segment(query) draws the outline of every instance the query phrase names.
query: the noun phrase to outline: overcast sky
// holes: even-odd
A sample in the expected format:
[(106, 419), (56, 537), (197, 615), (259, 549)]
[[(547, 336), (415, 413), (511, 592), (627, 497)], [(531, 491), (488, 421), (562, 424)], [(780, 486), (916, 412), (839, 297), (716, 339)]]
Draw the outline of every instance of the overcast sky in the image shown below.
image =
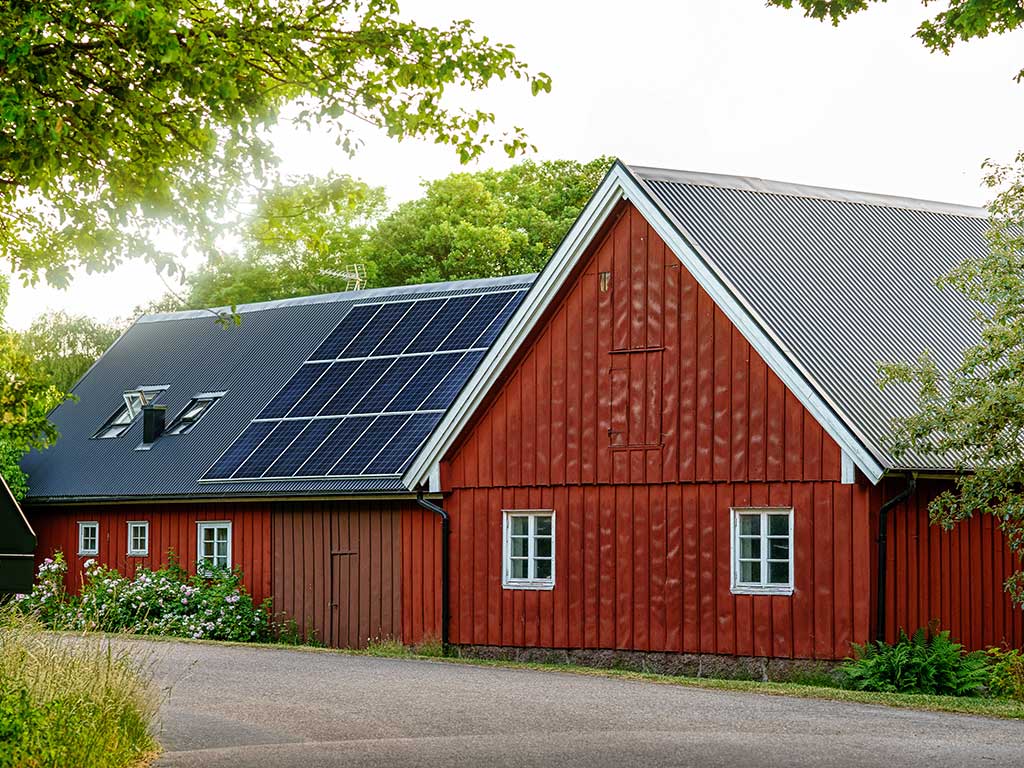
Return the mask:
[[(512, 3), (486, 3), (457, 0), (402, 0), (403, 17), (437, 25), (456, 18), (472, 18), (479, 32), (514, 45), (532, 68), (552, 75), (553, 92), (533, 98), (521, 83), (501, 84), (473, 97), (472, 104), (496, 112), (501, 125), (523, 125), (538, 148), (537, 159), (590, 159), (601, 154), (616, 155), (628, 163), (742, 175), (971, 204), (986, 202), (979, 165), (987, 157), (1008, 161), (1024, 144), (1024, 86), (1012, 81), (1024, 62), (1021, 33), (965, 44), (948, 57), (927, 52), (911, 34), (926, 11), (916, 1), (881, 5), (856, 16), (837, 29), (802, 17), (798, 12), (764, 8), (762, 0), (679, 0), (675, 2), (563, 2), (522, 0)], [(329, 167), (386, 187), (393, 203), (416, 196), (420, 180), (439, 178), (461, 167), (449, 149), (418, 142), (397, 143), (381, 135), (365, 134), (366, 145), (355, 159), (346, 158), (326, 138), (282, 127), (274, 136), (287, 174), (323, 173)], [(165, 288), (150, 266), (130, 263), (105, 276), (80, 276), (67, 291), (14, 286), (6, 322), (22, 328), (44, 310), (61, 309), (107, 318), (129, 315), (133, 307), (162, 295)], [(469, 169), (509, 163), (497, 152)]]

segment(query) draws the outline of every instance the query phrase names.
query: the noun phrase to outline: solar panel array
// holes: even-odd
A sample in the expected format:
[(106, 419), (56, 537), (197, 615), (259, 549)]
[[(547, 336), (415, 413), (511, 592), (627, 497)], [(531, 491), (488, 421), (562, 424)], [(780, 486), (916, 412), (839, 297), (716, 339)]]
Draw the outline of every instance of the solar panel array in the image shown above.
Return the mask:
[(525, 294), (524, 287), (491, 292), (356, 304), (277, 394), (205, 474), (203, 480), (243, 480), (395, 475), (401, 474), (454, 399)]

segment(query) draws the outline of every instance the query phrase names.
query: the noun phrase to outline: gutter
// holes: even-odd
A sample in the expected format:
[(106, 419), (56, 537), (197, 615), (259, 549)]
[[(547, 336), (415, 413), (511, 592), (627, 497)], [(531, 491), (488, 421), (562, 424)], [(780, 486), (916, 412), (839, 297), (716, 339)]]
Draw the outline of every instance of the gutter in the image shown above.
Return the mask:
[(416, 497), (417, 505), (438, 515), (441, 521), (441, 641), (443, 652), (447, 656), (449, 645), (449, 630), (450, 616), (449, 593), (449, 553), (450, 519), (448, 514), (440, 505), (428, 500), (421, 491)]
[(879, 533), (877, 541), (878, 547), (878, 575), (876, 599), (876, 631), (875, 636), (877, 641), (884, 642), (886, 634), (887, 539), (887, 531), (888, 515), (890, 510), (908, 500), (916, 488), (916, 477), (911, 473), (906, 473), (906, 487), (898, 494), (882, 504), (879, 515)]

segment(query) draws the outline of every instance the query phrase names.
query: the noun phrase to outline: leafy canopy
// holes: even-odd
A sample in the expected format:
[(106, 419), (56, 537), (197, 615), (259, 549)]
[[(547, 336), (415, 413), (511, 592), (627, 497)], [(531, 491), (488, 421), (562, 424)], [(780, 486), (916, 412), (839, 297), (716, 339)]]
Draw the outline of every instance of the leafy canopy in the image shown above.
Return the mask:
[(36, 368), (61, 392), (70, 392), (76, 383), (101, 354), (114, 343), (123, 329), (116, 324), (106, 324), (84, 315), (70, 315), (61, 311), (39, 316), (25, 331), (17, 334), (22, 348), (35, 363)]
[[(949, 0), (946, 9), (920, 23), (914, 34), (932, 51), (948, 54), (957, 43), (983, 38), (991, 34), (1000, 34), (1014, 30), (1024, 25), (1024, 5), (1018, 0)], [(797, 6), (803, 9), (807, 17), (831, 21), (835, 26), (855, 13), (866, 10), (871, 4), (886, 0), (767, 0), (768, 4), (789, 9)], [(1019, 81), (1024, 77), (1024, 68), (1015, 77)], [(922, 5), (930, 5), (935, 0), (922, 0)]]
[(521, 162), (506, 170), (456, 174), (424, 184), (424, 194), (385, 215), (386, 202), (383, 190), (341, 175), (321, 180), (309, 178), (272, 189), (260, 197), (243, 233), (242, 255), (215, 259), (189, 277), (189, 291), (184, 303), (191, 308), (214, 307), (345, 290), (346, 280), (340, 271), (346, 264), (365, 263), (371, 285), (382, 286), (518, 274), (541, 269), (593, 193), (612, 160), (601, 157), (585, 164), (571, 161)]
[(386, 199), (383, 188), (369, 186), (350, 177), (331, 175), (325, 178), (308, 177), (272, 187), (258, 197), (253, 213), (248, 217), (242, 232), (242, 254), (211, 259), (206, 266), (189, 277), (188, 305), (194, 308), (232, 306), (244, 303), (334, 292), (345, 289), (342, 266), (363, 259), (362, 251), (372, 226), (386, 211)]
[(444, 94), (453, 86), (474, 91), (507, 76), (525, 80), (534, 94), (551, 88), (547, 75), (530, 73), (511, 47), (475, 34), (469, 21), (456, 21), (444, 29), (404, 21), (392, 0), (78, 0), (10, 0), (0, 14), (0, 254), (25, 280), (65, 285), (74, 266), (105, 271), (129, 256), (142, 256), (164, 269), (175, 269), (177, 254), (160, 245), (174, 235), (192, 248), (213, 254), (218, 228), (244, 181), (264, 179), (275, 161), (266, 131), (289, 106), (301, 126), (324, 125), (333, 131), (342, 152), (357, 149), (352, 126), (369, 123), (397, 139), (419, 137), (450, 145), (465, 162), (496, 144), (513, 156), (529, 147), (521, 128), (495, 133), (493, 113), (453, 108)]
[[(23, 497), (27, 490), (26, 479), (18, 464), (23, 454), (32, 448), (42, 449), (53, 443), (57, 437), (57, 430), (47, 419), (49, 412), (65, 399), (65, 395), (36, 363), (22, 345), (17, 335), (0, 327), (0, 471), (17, 498)], [(6, 305), (6, 282), (0, 275), (0, 318)]]

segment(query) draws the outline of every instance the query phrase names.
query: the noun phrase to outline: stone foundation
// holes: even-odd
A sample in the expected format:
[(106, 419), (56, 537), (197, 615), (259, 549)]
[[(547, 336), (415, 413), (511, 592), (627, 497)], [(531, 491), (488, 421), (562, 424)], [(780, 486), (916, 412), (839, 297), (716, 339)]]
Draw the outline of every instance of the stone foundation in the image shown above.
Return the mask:
[(834, 679), (838, 662), (834, 661), (685, 653), (590, 649), (566, 649), (532, 648), (474, 645), (463, 645), (452, 648), (460, 656), (474, 658), (550, 664), (575, 665), (606, 669), (616, 669), (677, 676), (743, 680), (814, 683)]

